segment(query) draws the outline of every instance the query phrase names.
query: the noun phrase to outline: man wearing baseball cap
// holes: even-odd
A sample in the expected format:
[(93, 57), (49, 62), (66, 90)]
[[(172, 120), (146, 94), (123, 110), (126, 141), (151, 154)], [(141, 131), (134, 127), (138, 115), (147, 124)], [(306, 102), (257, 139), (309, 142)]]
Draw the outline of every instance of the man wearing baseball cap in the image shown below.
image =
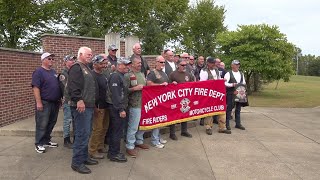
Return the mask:
[(115, 71), (116, 69), (117, 63), (117, 59), (116, 54), (118, 50), (119, 49), (115, 46), (117, 45), (111, 44), (113, 45), (109, 45), (108, 48), (108, 53), (107, 60), (108, 60), (110, 64), (110, 68), (109, 66), (108, 69), (110, 72), (111, 73)]
[(35, 138), (35, 149), (37, 153), (45, 153), (45, 147), (56, 147), (59, 145), (56, 143), (51, 141), (51, 133), (57, 121), (58, 114), (62, 95), (60, 89), (56, 71), (52, 68), (54, 61), (54, 54), (46, 52), (41, 55), (41, 63), (42, 65), (35, 70), (32, 75), (32, 80), (31, 84), (32, 86), (35, 99), (35, 119), (36, 123)]
[(93, 75), (97, 83), (98, 90), (98, 94), (95, 105), (94, 111), (92, 128), (92, 132), (89, 143), (89, 152), (90, 156), (94, 159), (103, 159), (105, 154), (101, 154), (107, 152), (104, 146), (105, 135), (107, 131), (109, 124), (109, 109), (108, 104), (106, 100), (107, 96), (106, 91), (107, 93), (107, 77), (103, 72), (106, 68), (108, 63), (106, 57), (102, 55), (97, 55), (92, 59), (93, 65)]
[(62, 70), (61, 74), (59, 75), (60, 87), (63, 94), (63, 112), (64, 114), (63, 127), (64, 147), (66, 147), (70, 149), (72, 149), (72, 145), (70, 137), (70, 125), (72, 121), (72, 118), (70, 106), (70, 97), (67, 89), (68, 73), (68, 72), (71, 67), (75, 62), (76, 61), (76, 57), (72, 55), (68, 55), (64, 57), (64, 67)]
[[(200, 81), (215, 80), (220, 80), (221, 78), (219, 72), (219, 71), (216, 66), (216, 59), (215, 59), (212, 57), (208, 57), (207, 60), (207, 67), (203, 68), (200, 72), (199, 78), (200, 76)], [(217, 115), (213, 117), (217, 117), (218, 122), (219, 126), (219, 133), (231, 134), (231, 131), (226, 129), (226, 117), (223, 113), (222, 115)], [(204, 123), (206, 128), (206, 132), (208, 135), (212, 135), (213, 119), (214, 118), (210, 116), (204, 118)]]
[(246, 82), (243, 73), (239, 71), (240, 65), (240, 61), (238, 60), (233, 60), (231, 64), (231, 66), (232, 70), (226, 73), (224, 77), (225, 81), (227, 96), (227, 101), (226, 120), (226, 126), (228, 130), (231, 130), (230, 125), (231, 113), (233, 108), (235, 107), (235, 121), (236, 123), (235, 128), (242, 129), (240, 130), (245, 130), (245, 126), (242, 126), (240, 116), (241, 108), (241, 104), (238, 102), (234, 102), (234, 92), (237, 85), (238, 84), (244, 84), (245, 86)]
[(116, 72), (112, 73), (108, 84), (109, 88), (108, 94), (111, 105), (110, 106), (110, 135), (110, 141), (109, 145), (108, 156), (107, 156), (110, 161), (121, 162), (126, 162), (127, 160), (124, 154), (120, 152), (121, 138), (123, 135), (123, 131), (124, 123), (128, 123), (126, 121), (127, 114), (126, 111), (128, 104), (128, 84), (124, 80), (124, 74), (128, 72), (128, 65), (133, 63), (124, 57), (120, 57), (117, 61), (117, 67)]

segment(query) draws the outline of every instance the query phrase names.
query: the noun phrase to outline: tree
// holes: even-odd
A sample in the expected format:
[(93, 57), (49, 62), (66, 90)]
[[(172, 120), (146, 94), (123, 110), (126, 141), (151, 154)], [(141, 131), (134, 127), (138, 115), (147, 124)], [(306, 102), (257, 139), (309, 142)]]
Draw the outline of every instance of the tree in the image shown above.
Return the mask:
[(317, 57), (313, 56), (314, 58), (310, 58), (307, 65), (307, 75), (314, 76), (320, 76), (320, 56)]
[(263, 81), (269, 82), (282, 79), (288, 81), (293, 72), (292, 59), (295, 55), (294, 46), (287, 41), (286, 35), (280, 32), (278, 26), (271, 26), (264, 24), (258, 25), (239, 25), (236, 31), (224, 32), (219, 34), (217, 40), (220, 47), (219, 50), (224, 61), (229, 63), (234, 59), (239, 59), (241, 62), (241, 70), (245, 73), (247, 84), (249, 91), (258, 91), (260, 87), (260, 82)]
[(151, 17), (148, 21), (147, 24), (147, 25), (142, 31), (143, 35), (144, 33), (142, 48), (143, 48), (143, 52), (147, 54), (159, 54), (163, 49), (166, 39), (168, 39), (167, 35), (161, 31), (158, 21), (156, 21), (156, 19)]
[(40, 37), (42, 33), (47, 32), (57, 32), (58, 30), (51, 26), (59, 21), (59, 11), (56, 10), (54, 1), (25, 0), (0, 0), (0, 46), (11, 48), (23, 49), (32, 50), (39, 48), (40, 44)]
[(216, 38), (218, 33), (226, 30), (226, 27), (224, 25), (225, 14), (225, 10), (223, 6), (219, 6), (215, 5), (213, 0), (204, 0), (197, 2), (196, 6), (191, 8), (187, 11), (182, 23), (182, 25), (180, 29), (181, 33), (181, 43), (185, 48), (186, 52), (197, 53), (206, 56), (216, 56), (215, 52), (216, 46)]
[[(156, 53), (153, 51), (161, 49), (165, 43), (176, 37), (177, 31), (175, 29), (180, 18), (184, 13), (188, 6), (188, 0), (128, 0), (124, 1), (104, 0), (62, 0), (64, 5), (64, 18), (68, 20), (66, 24), (69, 29), (66, 33), (75, 35), (95, 37), (104, 37), (105, 34), (111, 32), (116, 33), (120, 33), (122, 37), (129, 35), (137, 35), (143, 42), (143, 48), (147, 51), (144, 53)], [(151, 40), (158, 41), (156, 48)]]

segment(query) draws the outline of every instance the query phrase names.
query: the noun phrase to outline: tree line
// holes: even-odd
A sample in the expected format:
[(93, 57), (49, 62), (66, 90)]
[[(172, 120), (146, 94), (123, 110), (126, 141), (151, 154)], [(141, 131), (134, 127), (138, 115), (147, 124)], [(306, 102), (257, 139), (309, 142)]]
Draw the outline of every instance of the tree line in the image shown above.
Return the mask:
[[(262, 84), (282, 79), (288, 81), (290, 76), (295, 73), (296, 63), (295, 58), (298, 52), (296, 46), (288, 41), (286, 35), (280, 32), (279, 27), (267, 24), (247, 25), (239, 25), (235, 31), (229, 31), (224, 23), (226, 10), (224, 6), (219, 6), (212, 0), (204, 0), (198, 1), (194, 4), (189, 4), (189, 0), (122, 0), (116, 1), (103, 0), (0, 0), (0, 46), (5, 47), (30, 50), (39, 50), (41, 34), (46, 33), (64, 34), (104, 38), (105, 33), (120, 33), (122, 37), (133, 35), (138, 36), (142, 43), (143, 53), (148, 54), (159, 54), (167, 47), (174, 48), (177, 53), (186, 52), (197, 55), (220, 57), (227, 65), (234, 59), (241, 59), (241, 68), (245, 73), (250, 91), (258, 91)], [(299, 74), (310, 75), (320, 75), (314, 64), (319, 64), (319, 57), (309, 56), (302, 56), (299, 62)]]

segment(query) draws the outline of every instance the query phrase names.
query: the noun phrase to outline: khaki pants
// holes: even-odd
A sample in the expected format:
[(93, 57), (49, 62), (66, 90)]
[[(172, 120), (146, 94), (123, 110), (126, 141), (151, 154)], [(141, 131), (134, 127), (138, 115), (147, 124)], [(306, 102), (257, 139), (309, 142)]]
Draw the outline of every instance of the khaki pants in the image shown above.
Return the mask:
[[(226, 128), (226, 118), (225, 114), (216, 115), (218, 116), (218, 122), (219, 130), (225, 130)], [(205, 124), (206, 129), (211, 129), (213, 126), (213, 120), (212, 116), (207, 116), (209, 117), (205, 117), (204, 122), (204, 126)]]
[(109, 124), (109, 110), (107, 109), (101, 109), (95, 108), (94, 113), (91, 136), (89, 142), (89, 154), (92, 155), (98, 152), (98, 150), (103, 149), (104, 147), (104, 143), (105, 137)]

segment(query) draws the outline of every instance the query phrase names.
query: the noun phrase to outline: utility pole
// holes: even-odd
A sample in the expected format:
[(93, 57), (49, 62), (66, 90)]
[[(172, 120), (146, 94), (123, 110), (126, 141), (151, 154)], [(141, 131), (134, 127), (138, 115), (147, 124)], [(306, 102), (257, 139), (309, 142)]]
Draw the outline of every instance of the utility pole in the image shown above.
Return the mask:
[(298, 75), (299, 69), (299, 57), (303, 56), (302, 55), (301, 52), (298, 52), (296, 55), (296, 75)]
[(298, 75), (299, 70), (298, 66), (299, 68), (298, 62), (299, 64), (299, 57), (298, 56), (299, 52), (296, 56), (296, 75)]

